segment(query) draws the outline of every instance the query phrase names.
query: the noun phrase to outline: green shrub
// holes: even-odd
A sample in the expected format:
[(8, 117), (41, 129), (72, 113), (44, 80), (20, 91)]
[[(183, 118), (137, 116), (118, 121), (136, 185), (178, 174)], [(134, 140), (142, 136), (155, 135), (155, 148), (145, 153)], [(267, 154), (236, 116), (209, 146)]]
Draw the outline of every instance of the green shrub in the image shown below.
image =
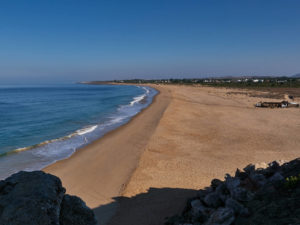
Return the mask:
[(300, 174), (297, 176), (293, 176), (287, 177), (285, 183), (285, 187), (289, 189), (294, 188), (297, 186), (300, 181)]

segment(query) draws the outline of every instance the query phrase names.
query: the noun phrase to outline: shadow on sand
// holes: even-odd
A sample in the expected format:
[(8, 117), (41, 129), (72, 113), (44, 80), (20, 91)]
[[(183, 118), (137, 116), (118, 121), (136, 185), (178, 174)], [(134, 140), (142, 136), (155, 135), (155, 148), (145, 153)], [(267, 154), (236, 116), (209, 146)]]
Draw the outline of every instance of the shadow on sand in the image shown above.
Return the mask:
[(132, 197), (115, 197), (113, 202), (109, 204), (100, 206), (97, 208), (93, 209), (98, 219), (100, 225), (163, 225), (167, 218), (181, 213), (185, 206), (188, 199), (195, 196), (197, 192), (196, 190), (187, 189), (171, 188), (150, 188), (147, 193), (143, 193)]

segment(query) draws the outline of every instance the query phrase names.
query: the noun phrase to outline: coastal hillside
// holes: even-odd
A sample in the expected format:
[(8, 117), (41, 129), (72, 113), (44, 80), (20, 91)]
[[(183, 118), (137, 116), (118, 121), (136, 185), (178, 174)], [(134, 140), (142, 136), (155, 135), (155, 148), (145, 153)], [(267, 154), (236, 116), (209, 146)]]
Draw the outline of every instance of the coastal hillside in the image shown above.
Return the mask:
[(300, 224), (300, 157), (287, 163), (282, 164), (282, 161), (274, 161), (268, 164), (264, 163), (253, 165), (249, 165), (242, 170), (237, 169), (234, 177), (226, 173), (225, 180), (213, 179), (210, 187), (199, 190), (197, 196), (189, 200), (185, 209), (181, 215), (170, 218), (166, 225), (198, 225), (202, 224), (209, 225), (257, 225), (262, 224), (267, 225)]

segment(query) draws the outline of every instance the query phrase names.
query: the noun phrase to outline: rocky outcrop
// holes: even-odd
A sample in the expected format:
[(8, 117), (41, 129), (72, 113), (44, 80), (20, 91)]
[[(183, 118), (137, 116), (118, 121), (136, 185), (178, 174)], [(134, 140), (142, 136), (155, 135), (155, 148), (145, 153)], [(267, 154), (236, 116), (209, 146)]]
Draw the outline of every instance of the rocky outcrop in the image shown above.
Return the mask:
[(96, 224), (95, 219), (93, 211), (87, 207), (83, 201), (79, 198), (75, 196), (65, 195), (62, 202), (61, 206), (60, 221), (60, 225), (89, 225)]
[(66, 195), (65, 190), (62, 186), (60, 179), (54, 176), (41, 171), (29, 172), (24, 172), (22, 171), (11, 176), (5, 180), (0, 181), (0, 225), (23, 225), (27, 224), (34, 225), (97, 225), (93, 211), (87, 207), (83, 201), (79, 198), (74, 196)]
[(224, 181), (216, 179), (212, 180), (211, 186), (199, 191), (198, 196), (188, 201), (187, 206), (182, 215), (170, 218), (166, 224), (171, 225), (229, 225), (233, 224), (237, 225), (274, 224), (278, 225), (283, 224), (300, 224), (300, 158), (290, 162), (276, 161), (268, 164), (264, 163), (253, 165), (249, 165), (242, 170), (237, 169), (235, 176), (226, 175)]

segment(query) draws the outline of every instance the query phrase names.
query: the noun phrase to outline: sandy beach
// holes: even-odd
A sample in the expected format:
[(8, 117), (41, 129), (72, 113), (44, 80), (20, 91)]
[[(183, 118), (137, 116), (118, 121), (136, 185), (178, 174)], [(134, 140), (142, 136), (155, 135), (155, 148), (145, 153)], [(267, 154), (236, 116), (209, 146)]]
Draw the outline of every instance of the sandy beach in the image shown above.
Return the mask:
[(209, 185), (211, 179), (216, 178), (222, 179), (225, 173), (234, 173), (237, 168), (242, 168), (251, 163), (268, 162), (279, 159), (290, 160), (299, 157), (300, 143), (300, 118), (299, 109), (294, 108), (280, 109), (274, 109), (254, 108), (256, 102), (267, 99), (246, 96), (245, 90), (234, 90), (219, 88), (165, 85), (154, 85), (160, 92), (151, 105), (135, 117), (127, 124), (107, 134), (102, 138), (78, 151), (68, 159), (55, 163), (44, 170), (60, 177), (69, 194), (81, 197), (89, 207), (93, 208), (100, 224), (121, 225), (150, 225), (163, 224), (166, 217), (180, 212), (185, 205), (186, 199), (195, 195), (196, 190)]

